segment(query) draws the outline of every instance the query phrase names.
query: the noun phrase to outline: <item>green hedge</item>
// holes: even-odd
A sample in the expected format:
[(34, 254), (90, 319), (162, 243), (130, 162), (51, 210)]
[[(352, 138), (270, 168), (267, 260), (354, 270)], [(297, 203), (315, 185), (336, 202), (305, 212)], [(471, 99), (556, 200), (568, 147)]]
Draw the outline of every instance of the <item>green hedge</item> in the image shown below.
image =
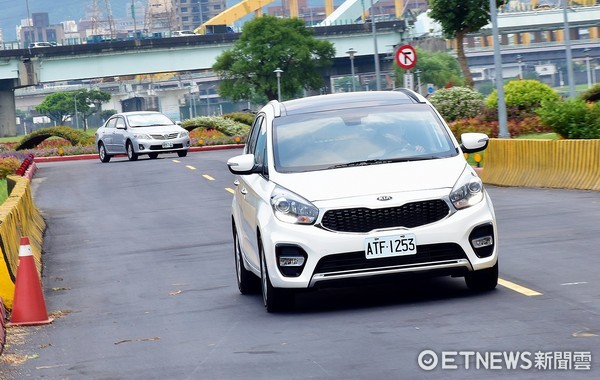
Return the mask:
[(569, 99), (562, 101), (548, 103), (541, 107), (537, 112), (543, 123), (551, 128), (563, 138), (572, 139), (600, 139), (600, 102), (589, 103), (581, 99)]
[(246, 124), (233, 120), (234, 119), (218, 116), (201, 116), (195, 118), (182, 121), (181, 126), (187, 130), (190, 131), (197, 128), (204, 128), (217, 130), (228, 136), (246, 136), (250, 127)]
[(65, 126), (58, 126), (56, 127), (42, 128), (31, 133), (25, 136), (15, 148), (17, 150), (32, 149), (48, 138), (53, 137), (60, 137), (70, 142), (74, 146), (79, 145), (77, 146), (93, 145), (94, 141), (94, 137), (82, 131)]

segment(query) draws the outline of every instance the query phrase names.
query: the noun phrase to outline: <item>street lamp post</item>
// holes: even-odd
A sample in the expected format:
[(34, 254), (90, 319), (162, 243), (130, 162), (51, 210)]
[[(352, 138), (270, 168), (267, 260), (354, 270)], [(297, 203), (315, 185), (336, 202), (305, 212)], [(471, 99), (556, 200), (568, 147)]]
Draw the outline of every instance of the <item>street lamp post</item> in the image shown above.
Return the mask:
[(352, 48), (351, 48), (345, 53), (349, 55), (351, 66), (352, 86), (352, 91), (355, 92), (356, 90), (355, 78), (355, 74), (354, 57), (357, 51)]
[(522, 66), (522, 57), (520, 54), (516, 56), (516, 59), (518, 63), (518, 67), (519, 71), (518, 75), (518, 79), (523, 79)]
[(277, 82), (278, 100), (280, 103), (281, 101), (281, 84), (280, 80), (281, 76), (281, 73), (283, 73), (283, 69), (282, 71), (278, 66), (274, 71), (275, 74), (276, 72)]
[(74, 103), (75, 123), (76, 129), (79, 129), (78, 115), (77, 100), (77, 92), (75, 92), (74, 95)]
[(586, 55), (586, 62), (587, 74), (587, 78), (588, 88), (591, 88), (592, 86), (592, 80), (590, 62), (590, 50), (592, 49), (586, 48), (583, 50)]
[(371, 19), (372, 25), (372, 32), (374, 47), (374, 61), (376, 80), (376, 86), (377, 92), (381, 90), (380, 68), (378, 52), (377, 35), (375, 18), (374, 11), (374, 4), (373, 0), (371, 0), (370, 5), (371, 5), (370, 10)]
[(421, 92), (421, 80), (420, 76), (422, 72), (421, 70), (417, 69), (415, 72), (415, 73), (417, 76), (417, 91), (419, 94), (423, 94)]

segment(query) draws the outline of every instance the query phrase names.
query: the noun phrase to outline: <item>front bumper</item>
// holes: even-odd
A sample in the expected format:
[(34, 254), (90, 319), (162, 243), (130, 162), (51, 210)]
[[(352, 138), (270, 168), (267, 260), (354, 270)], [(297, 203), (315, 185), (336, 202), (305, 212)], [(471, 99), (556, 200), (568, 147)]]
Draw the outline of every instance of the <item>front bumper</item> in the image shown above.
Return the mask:
[(181, 151), (190, 149), (191, 143), (189, 136), (186, 138), (178, 138), (166, 140), (146, 139), (138, 139), (134, 141), (134, 147), (137, 154), (160, 153)]
[[(302, 226), (283, 223), (271, 217), (264, 229), (270, 232), (262, 234), (263, 244), (272, 286), (283, 288), (307, 288), (333, 286), (340, 283), (366, 279), (375, 279), (398, 275), (451, 275), (460, 276), (474, 270), (484, 269), (494, 266), (497, 260), (497, 229), (492, 204), (486, 194), (484, 200), (477, 205), (453, 213), (444, 219), (437, 222), (409, 229), (399, 228), (374, 231), (367, 233), (344, 233), (328, 231), (317, 226)], [(385, 258), (366, 259), (364, 251), (365, 238), (398, 233), (403, 234), (408, 232), (415, 234), (417, 242), (417, 254)], [(295, 246), (306, 253), (306, 259), (301, 273), (297, 276), (285, 276), (278, 266), (276, 251), (278, 246)], [(493, 231), (493, 247), (483, 257), (474, 250), (469, 238), (474, 231), (482, 228)]]

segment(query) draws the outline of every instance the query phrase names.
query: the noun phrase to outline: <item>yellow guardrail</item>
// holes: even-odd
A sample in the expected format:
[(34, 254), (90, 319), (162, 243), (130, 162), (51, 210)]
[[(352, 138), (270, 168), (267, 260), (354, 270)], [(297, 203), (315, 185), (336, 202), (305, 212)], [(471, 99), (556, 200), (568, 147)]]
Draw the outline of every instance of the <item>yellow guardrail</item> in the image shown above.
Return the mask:
[(484, 183), (503, 186), (536, 187), (593, 190), (600, 190), (600, 139), (590, 140), (548, 140), (490, 139), (489, 145), (485, 152), (485, 160), (483, 169), (480, 175)]
[(15, 286), (15, 280), (19, 258), (20, 236), (28, 236), (30, 241), (32, 251), (39, 274), (41, 273), (41, 258), (43, 235), (46, 225), (44, 220), (34, 203), (31, 191), (30, 181), (27, 177), (15, 176), (8, 176), (7, 180), (9, 191), (9, 197), (0, 207), (0, 296), (8, 309), (12, 309)]

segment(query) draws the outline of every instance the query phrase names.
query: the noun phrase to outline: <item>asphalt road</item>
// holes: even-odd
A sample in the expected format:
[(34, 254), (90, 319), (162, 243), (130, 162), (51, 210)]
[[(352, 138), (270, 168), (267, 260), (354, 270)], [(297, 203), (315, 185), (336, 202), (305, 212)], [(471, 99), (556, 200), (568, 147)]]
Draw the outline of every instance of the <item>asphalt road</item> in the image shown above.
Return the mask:
[[(44, 284), (47, 308), (56, 319), (52, 325), (28, 328), (21, 343), (11, 346), (6, 354), (30, 358), (18, 366), (0, 362), (1, 379), (374, 379), (597, 378), (600, 371), (600, 251), (600, 192), (488, 187), (495, 205), (500, 231), (500, 275), (503, 284), (488, 294), (470, 294), (462, 279), (447, 278), (404, 282), (393, 285), (330, 290), (300, 295), (295, 309), (282, 314), (267, 314), (259, 296), (241, 296), (236, 288), (229, 211), (233, 178), (224, 162), (240, 149), (190, 153), (185, 159), (165, 155), (156, 160), (141, 158), (135, 163), (119, 157), (104, 165), (97, 160), (41, 163), (33, 180), (34, 199), (48, 223), (44, 241)], [(511, 370), (503, 355), (518, 355), (517, 370)], [(571, 370), (535, 368), (543, 363), (553, 368), (571, 366)], [(436, 364), (429, 372), (419, 367), (419, 356), (423, 366)]]

